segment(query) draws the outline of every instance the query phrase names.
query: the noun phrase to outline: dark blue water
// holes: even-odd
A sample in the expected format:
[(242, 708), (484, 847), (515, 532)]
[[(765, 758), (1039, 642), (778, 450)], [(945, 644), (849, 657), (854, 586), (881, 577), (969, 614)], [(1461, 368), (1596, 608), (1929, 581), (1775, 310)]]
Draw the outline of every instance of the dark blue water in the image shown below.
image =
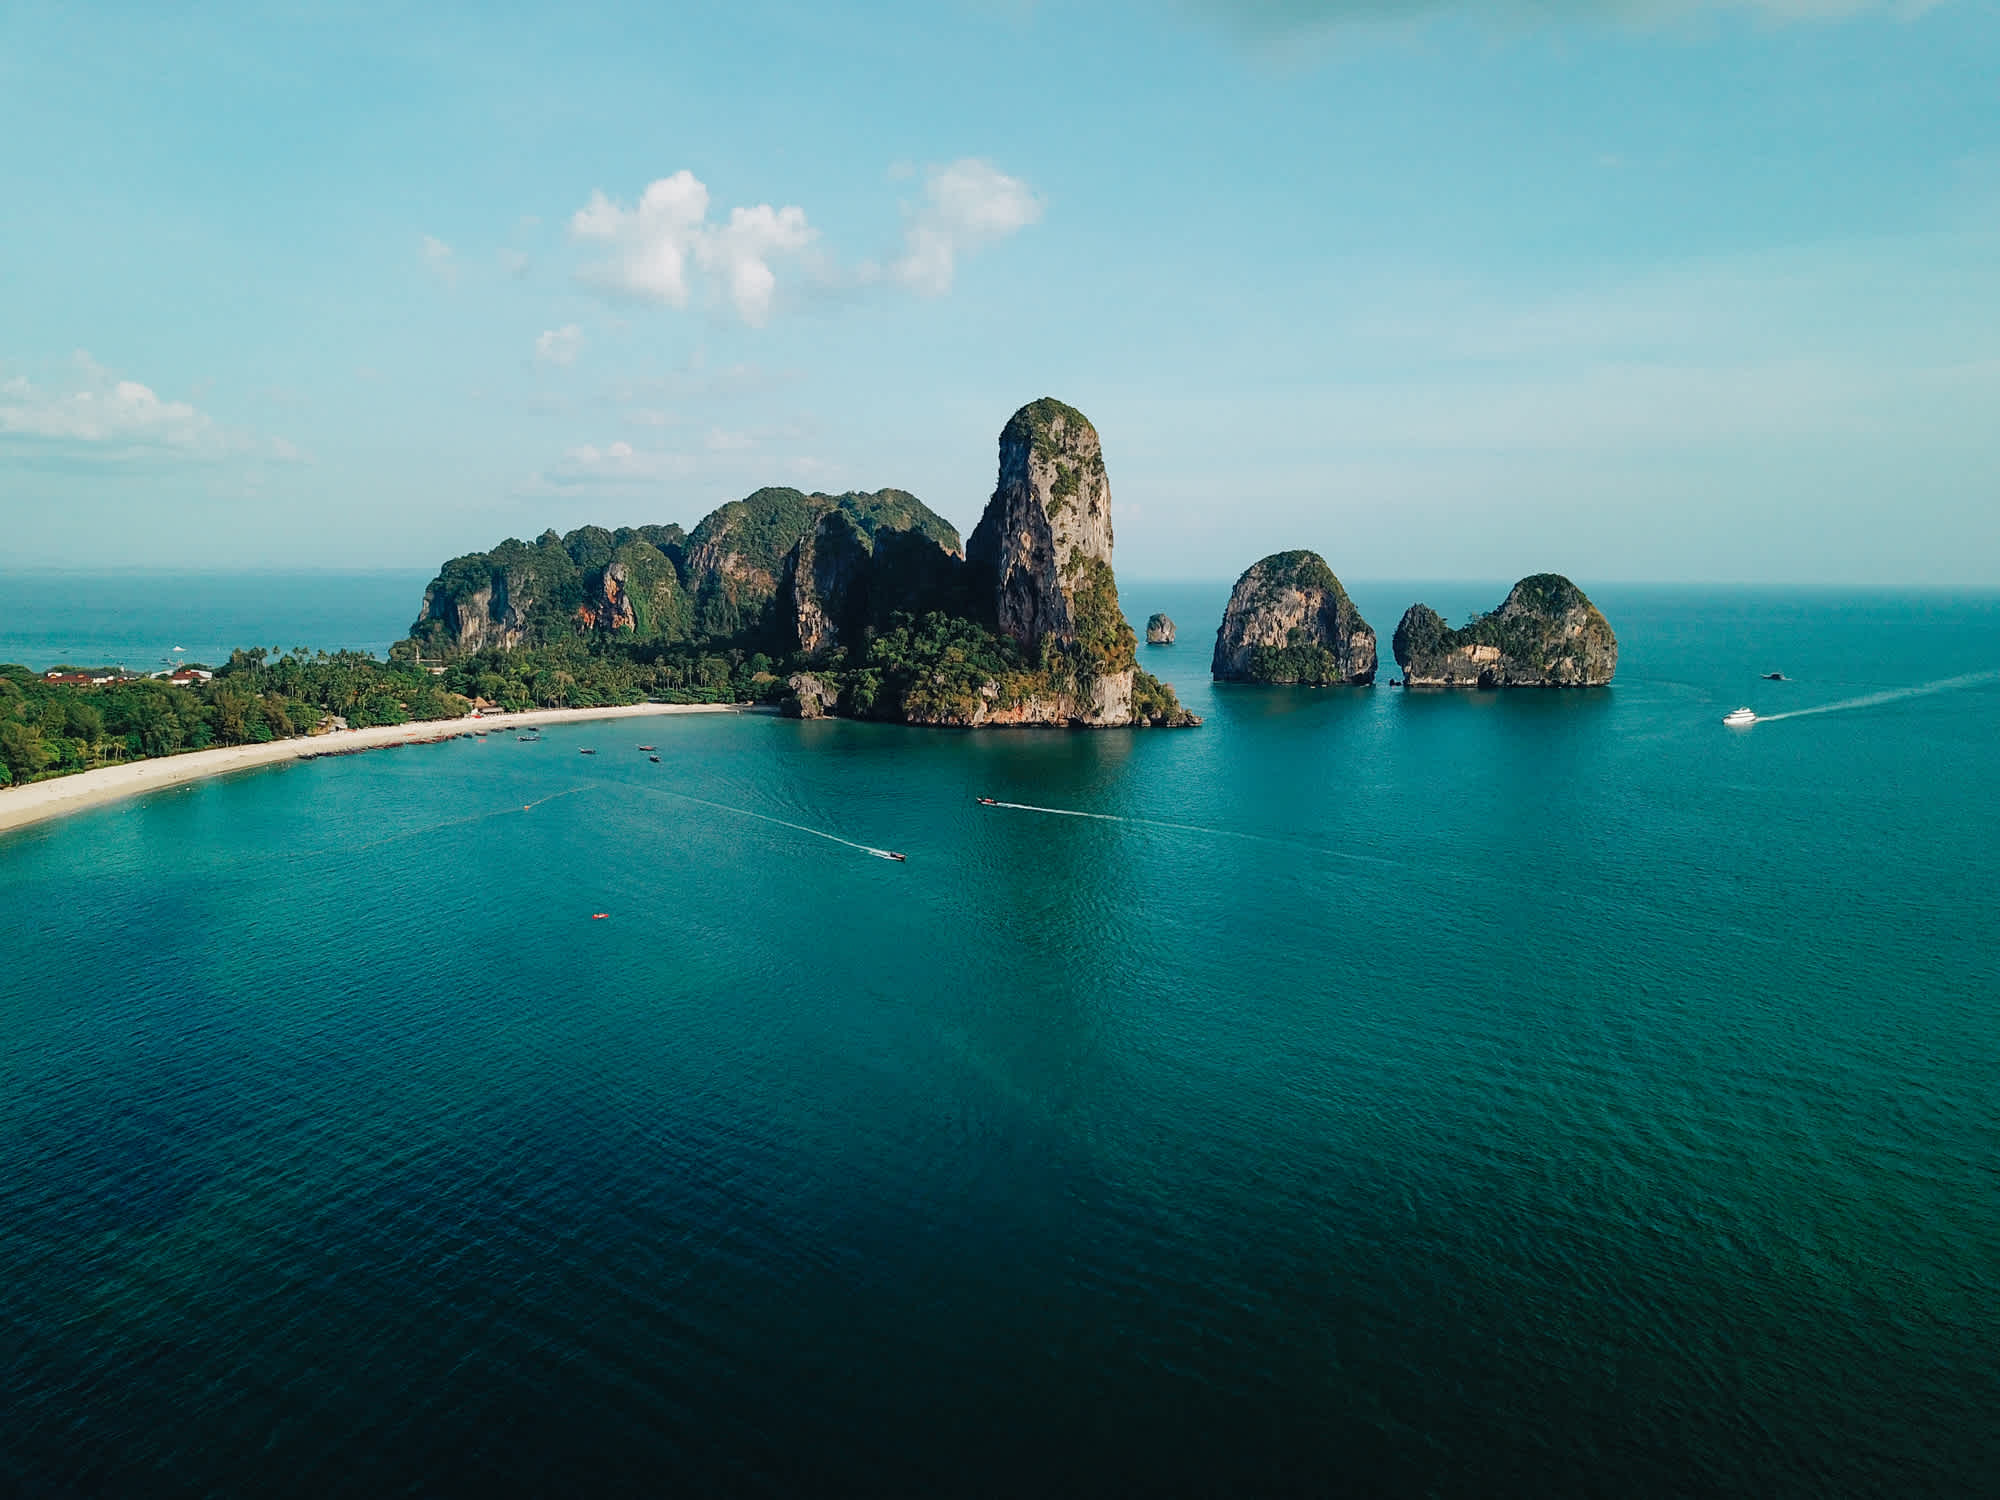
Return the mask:
[[(1990, 1493), (2000, 1458), (2000, 919), (2000, 679), (1729, 732), (1716, 720), (1740, 702), (1774, 713), (2000, 669), (2000, 599), (1596, 590), (1625, 647), (1610, 691), (1471, 695), (1210, 688), (1204, 672), (1223, 586), (1127, 585), (1128, 607), (1174, 613), (1185, 644), (1144, 653), (1209, 720), (1199, 732), (947, 734), (741, 716), (590, 726), (308, 763), (194, 786), (0, 839), (0, 1486), (54, 1494), (778, 1492)], [(1379, 631), (1419, 595), (1456, 617), (1499, 598), (1499, 586), (1356, 589)], [(747, 813), (909, 853), (895, 865)], [(976, 795), (1150, 822), (982, 809)]]

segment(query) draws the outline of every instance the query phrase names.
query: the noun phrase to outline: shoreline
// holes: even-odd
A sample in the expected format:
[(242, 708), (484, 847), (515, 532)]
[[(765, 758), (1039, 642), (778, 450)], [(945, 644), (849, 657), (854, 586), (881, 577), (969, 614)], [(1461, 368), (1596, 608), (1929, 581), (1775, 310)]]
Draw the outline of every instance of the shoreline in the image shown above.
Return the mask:
[(155, 790), (244, 770), (325, 756), (350, 754), (411, 743), (433, 743), (479, 732), (509, 731), (555, 724), (693, 713), (739, 713), (756, 711), (741, 704), (641, 704), (593, 708), (540, 710), (362, 728), (155, 757), (0, 789), (0, 835)]

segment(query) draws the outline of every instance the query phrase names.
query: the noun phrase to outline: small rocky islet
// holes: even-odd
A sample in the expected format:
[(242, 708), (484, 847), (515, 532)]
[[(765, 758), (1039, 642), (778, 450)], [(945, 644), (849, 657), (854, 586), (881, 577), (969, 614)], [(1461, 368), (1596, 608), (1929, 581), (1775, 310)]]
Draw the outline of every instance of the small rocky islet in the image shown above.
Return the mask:
[[(1546, 572), (1520, 580), (1499, 607), (1454, 630), (1428, 605), (1412, 604), (1395, 631), (1391, 646), (1405, 686), (1482, 688), (1600, 686), (1611, 682), (1617, 663), (1617, 640), (1606, 618), (1577, 586), (1561, 575)], [(1245, 571), (1235, 585), (1217, 633), (1211, 671), (1217, 681), (1279, 685), (1373, 685), (1377, 671), (1376, 637), (1322, 557), (1307, 550), (1269, 555)]]
[(1212, 677), (1220, 681), (1321, 686), (1335, 684), (1371, 685), (1376, 675), (1376, 638), (1325, 561), (1311, 551), (1286, 551), (1268, 556), (1246, 570), (1235, 585), (1218, 630), (1211, 666)]
[(1560, 574), (1544, 573), (1519, 580), (1499, 607), (1453, 631), (1436, 611), (1421, 603), (1412, 605), (1397, 626), (1391, 645), (1409, 687), (1578, 687), (1607, 685), (1615, 675), (1618, 653), (1616, 636), (1605, 617), (1578, 587)]

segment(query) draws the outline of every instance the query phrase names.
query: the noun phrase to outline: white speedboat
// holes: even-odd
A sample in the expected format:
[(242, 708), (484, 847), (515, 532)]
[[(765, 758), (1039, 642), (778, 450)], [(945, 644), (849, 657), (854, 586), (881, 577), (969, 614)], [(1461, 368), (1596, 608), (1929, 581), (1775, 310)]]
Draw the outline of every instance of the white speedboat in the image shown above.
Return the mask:
[(1757, 716), (1750, 707), (1740, 707), (1727, 714), (1722, 720), (1723, 725), (1731, 727), (1746, 727), (1756, 722)]

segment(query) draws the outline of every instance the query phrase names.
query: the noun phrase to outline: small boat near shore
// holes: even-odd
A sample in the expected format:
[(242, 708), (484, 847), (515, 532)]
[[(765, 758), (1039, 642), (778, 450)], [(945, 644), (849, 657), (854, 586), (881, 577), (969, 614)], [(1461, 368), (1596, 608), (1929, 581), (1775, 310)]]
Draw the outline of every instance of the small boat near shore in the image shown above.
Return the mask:
[(1790, 680), (1781, 672), (1770, 672), (1763, 675), (1763, 680), (1772, 681), (1785, 681)]
[(1758, 719), (1755, 713), (1750, 707), (1739, 707), (1723, 717), (1722, 722), (1727, 727), (1746, 727), (1755, 723)]

